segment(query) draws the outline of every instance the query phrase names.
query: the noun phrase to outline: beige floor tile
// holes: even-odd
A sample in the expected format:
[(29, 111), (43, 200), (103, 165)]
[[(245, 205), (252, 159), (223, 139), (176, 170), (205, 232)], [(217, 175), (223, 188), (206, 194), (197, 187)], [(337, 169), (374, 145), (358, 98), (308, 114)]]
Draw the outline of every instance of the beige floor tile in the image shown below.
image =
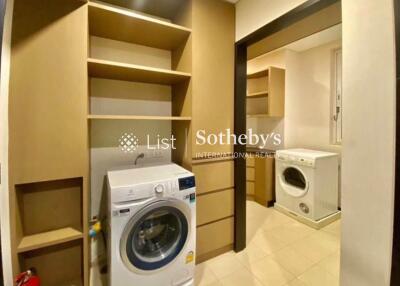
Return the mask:
[(323, 228), (322, 231), (324, 231), (332, 234), (338, 237), (340, 237), (341, 233), (341, 220), (338, 220), (334, 222)]
[(315, 232), (315, 230), (307, 226), (297, 222), (293, 222), (291, 223), (285, 224), (271, 229), (271, 231), (272, 235), (284, 243), (289, 244), (297, 241), (310, 235)]
[(268, 256), (268, 254), (254, 243), (249, 243), (244, 250), (240, 252), (235, 254), (237, 259), (243, 264), (247, 266), (251, 263), (253, 263), (262, 259)]
[(287, 216), (278, 212), (278, 211), (275, 210), (273, 208), (272, 210), (267, 216), (264, 220), (264, 222), (262, 226), (265, 230), (269, 230), (276, 227), (281, 226), (285, 224), (292, 223), (294, 222), (294, 220)]
[(275, 260), (287, 270), (295, 276), (299, 276), (314, 265), (314, 263), (292, 247), (289, 246), (271, 255), (271, 258)]
[(247, 219), (246, 226), (246, 236), (248, 241), (252, 241), (251, 240), (256, 234), (261, 232), (264, 231), (263, 226), (265, 220), (261, 217), (257, 218), (253, 218)]
[(255, 276), (254, 276), (246, 269), (242, 269), (220, 280), (221, 284), (224, 286), (262, 286), (262, 284), (257, 280)]
[(249, 269), (258, 280), (265, 286), (281, 286), (286, 284), (295, 278), (294, 276), (285, 269), (282, 266), (272, 259), (267, 257), (257, 262), (249, 264)]
[(337, 238), (333, 235), (327, 233), (321, 232), (317, 232), (303, 239), (292, 244), (291, 245), (294, 249), (314, 263), (318, 262), (332, 254), (338, 250), (340, 246), (340, 243)]
[(214, 282), (210, 284), (206, 285), (209, 286), (223, 286), (223, 284), (219, 281), (215, 281), (217, 282)]
[(249, 243), (249, 244), (253, 244), (268, 254), (271, 254), (283, 248), (288, 245), (288, 244), (281, 241), (273, 236), (271, 231), (265, 231), (258, 233), (253, 237)]
[[(284, 286), (309, 286), (300, 280), (296, 279), (292, 281), (286, 285)], [(322, 284), (321, 286), (323, 286)]]
[(333, 254), (322, 260), (319, 264), (322, 268), (323, 268), (328, 272), (336, 277), (339, 277), (340, 275), (340, 253), (338, 250), (337, 252)]
[(267, 216), (272, 210), (261, 205), (253, 201), (247, 201), (247, 206), (246, 204), (247, 210), (247, 217), (250, 218), (258, 218)]
[(212, 286), (216, 283), (220, 283), (219, 282), (216, 276), (211, 269), (206, 263), (202, 263), (198, 265), (197, 264), (195, 271), (195, 285), (198, 286)]
[(233, 252), (229, 252), (205, 262), (206, 265), (209, 266), (212, 271), (217, 277), (219, 279), (221, 279), (239, 270), (244, 268), (244, 265), (238, 260)]
[(339, 278), (335, 277), (329, 273), (323, 268), (322, 267), (317, 265), (313, 267), (297, 278), (309, 286), (339, 286)]

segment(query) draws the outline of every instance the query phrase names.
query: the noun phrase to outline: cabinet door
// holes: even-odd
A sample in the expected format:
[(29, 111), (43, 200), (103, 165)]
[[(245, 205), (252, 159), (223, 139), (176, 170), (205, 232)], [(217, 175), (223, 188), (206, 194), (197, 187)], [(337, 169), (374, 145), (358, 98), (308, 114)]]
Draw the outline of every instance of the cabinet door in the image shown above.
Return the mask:
[(63, 178), (80, 177), (86, 175), (88, 162), (88, 130), (86, 117), (88, 108), (87, 55), (87, 29), (86, 24), (87, 10), (83, 7), (77, 9), (78, 5), (73, 3), (48, 1), (19, 1), (15, 3), (12, 39), (9, 99), (9, 117), (10, 133), (9, 137), (10, 171), (13, 183), (27, 183), (37, 181), (44, 181)]
[(275, 172), (275, 158), (256, 158), (255, 173), (255, 192), (254, 190), (255, 201), (265, 206), (266, 206), (275, 199), (275, 178), (274, 180)]
[(193, 134), (193, 147), (192, 152), (193, 158), (197, 153), (212, 152), (233, 152), (233, 144), (196, 144), (196, 133), (203, 130), (208, 134), (217, 134), (221, 132), (226, 132), (226, 128), (233, 130), (234, 108), (234, 54), (235, 32), (235, 15), (234, 6), (228, 3), (222, 1), (208, 0), (198, 0), (193, 2), (193, 63), (192, 71), (193, 103), (193, 114), (192, 118)]

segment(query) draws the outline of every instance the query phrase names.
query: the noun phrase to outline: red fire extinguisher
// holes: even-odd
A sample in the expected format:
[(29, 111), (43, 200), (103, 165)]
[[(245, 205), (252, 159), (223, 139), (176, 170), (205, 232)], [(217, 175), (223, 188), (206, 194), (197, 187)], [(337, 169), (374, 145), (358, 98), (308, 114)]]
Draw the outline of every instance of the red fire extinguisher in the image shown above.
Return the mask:
[(36, 272), (34, 268), (30, 269), (25, 272), (18, 274), (15, 280), (16, 286), (40, 286), (40, 280), (38, 276), (37, 277)]

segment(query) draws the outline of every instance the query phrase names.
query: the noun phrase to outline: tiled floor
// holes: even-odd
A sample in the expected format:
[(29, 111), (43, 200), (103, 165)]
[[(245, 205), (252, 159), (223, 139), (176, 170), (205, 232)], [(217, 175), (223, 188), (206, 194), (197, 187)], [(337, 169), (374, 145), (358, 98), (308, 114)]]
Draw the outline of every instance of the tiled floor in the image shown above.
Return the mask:
[(266, 208), (254, 202), (247, 201), (247, 248), (239, 253), (230, 252), (198, 265), (196, 269), (196, 285), (207, 286), (313, 286), (339, 286), (340, 243), (340, 221), (335, 222), (321, 230), (317, 231), (294, 220), (278, 212), (272, 208)]

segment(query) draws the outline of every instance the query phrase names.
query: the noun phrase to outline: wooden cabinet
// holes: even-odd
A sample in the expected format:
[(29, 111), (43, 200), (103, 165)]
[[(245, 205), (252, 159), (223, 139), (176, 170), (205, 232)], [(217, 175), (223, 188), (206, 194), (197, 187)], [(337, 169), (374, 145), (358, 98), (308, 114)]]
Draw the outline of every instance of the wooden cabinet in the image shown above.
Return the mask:
[[(234, 58), (235, 28), (235, 9), (233, 4), (224, 1), (208, 0), (193, 0), (192, 28), (193, 52), (192, 80), (193, 108), (191, 125), (192, 131), (192, 148), (191, 152), (193, 165), (192, 169), (196, 176), (196, 180), (198, 196), (198, 204), (197, 252), (196, 259), (197, 263), (208, 259), (232, 249), (234, 241), (234, 164), (231, 158), (222, 160), (220, 155), (233, 152), (233, 144), (196, 144), (196, 132), (203, 130), (208, 134), (218, 134), (228, 129), (233, 130), (234, 108)], [(201, 162), (197, 158), (208, 157), (208, 153), (213, 153), (213, 159)]]
[(194, 0), (193, 5), (193, 78), (193, 114), (192, 118), (193, 134), (193, 148), (192, 153), (193, 157), (198, 157), (209, 152), (224, 152), (229, 153), (233, 152), (233, 145), (225, 144), (196, 144), (196, 134), (199, 130), (203, 130), (208, 134), (217, 134), (220, 132), (226, 132), (227, 129), (233, 130), (234, 110), (234, 54), (235, 32), (234, 33), (235, 11), (234, 6), (228, 3), (222, 1), (208, 0)]
[(87, 112), (88, 108), (87, 93), (88, 82), (86, 61), (88, 46), (87, 8), (82, 2), (65, 0), (55, 1), (51, 0), (31, 1), (16, 0), (14, 3), (9, 90), (9, 146), (10, 201), (11, 249), (14, 275), (31, 267), (36, 267), (43, 285), (88, 285), (89, 277), (88, 207), (88, 184), (89, 162)]
[[(274, 202), (275, 198), (275, 159), (272, 157), (255, 157), (251, 158), (247, 158), (248, 164), (247, 162), (246, 183), (246, 192), (248, 200), (253, 200), (265, 206), (270, 206)], [(249, 164), (249, 159), (255, 163), (252, 165)]]
[(274, 67), (269, 67), (268, 69), (257, 72), (258, 73), (249, 74), (247, 78), (247, 115), (251, 117), (284, 117), (285, 95), (285, 70)]

